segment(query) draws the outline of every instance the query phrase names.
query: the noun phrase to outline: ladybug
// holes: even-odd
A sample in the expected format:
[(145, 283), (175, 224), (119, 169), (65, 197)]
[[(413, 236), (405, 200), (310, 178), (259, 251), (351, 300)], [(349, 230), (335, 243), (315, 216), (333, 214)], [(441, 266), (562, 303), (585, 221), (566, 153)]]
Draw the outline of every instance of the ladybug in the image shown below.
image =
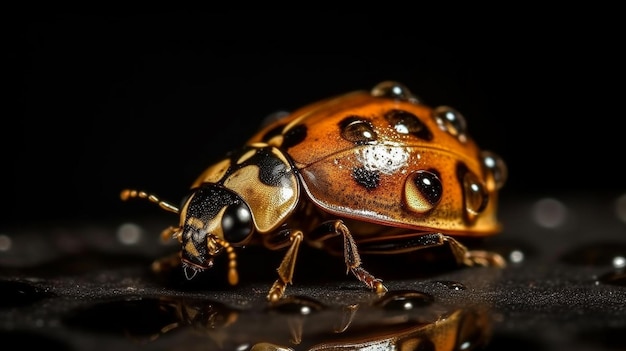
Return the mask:
[(182, 247), (177, 258), (188, 280), (211, 267), (215, 257), (225, 252), (228, 257), (228, 282), (233, 285), (238, 284), (236, 249), (257, 243), (271, 250), (285, 249), (285, 255), (277, 269), (278, 277), (269, 290), (268, 301), (279, 301), (284, 295), (286, 286), (292, 282), (299, 247), (303, 242), (323, 250), (332, 251), (337, 246), (330, 243), (339, 239), (347, 270), (373, 291), (384, 293), (387, 289), (380, 279), (369, 273), (362, 265), (360, 254), (393, 254), (444, 246), (448, 248), (459, 265), (469, 266), (478, 265), (503, 267), (506, 261), (497, 253), (480, 250), (471, 250), (461, 243), (461, 238), (487, 237), (499, 233), (502, 227), (497, 218), (497, 192), (506, 182), (507, 168), (502, 159), (493, 152), (481, 150), (468, 133), (465, 119), (457, 110), (446, 106), (432, 108), (424, 104), (401, 83), (386, 80), (369, 91), (358, 91), (316, 102), (267, 123), (241, 147), (229, 153), (221, 160), (210, 166), (194, 181), (180, 208), (142, 191), (127, 189), (121, 192), (121, 199), (145, 198), (180, 217), (179, 225), (162, 231), (162, 239), (177, 239)]

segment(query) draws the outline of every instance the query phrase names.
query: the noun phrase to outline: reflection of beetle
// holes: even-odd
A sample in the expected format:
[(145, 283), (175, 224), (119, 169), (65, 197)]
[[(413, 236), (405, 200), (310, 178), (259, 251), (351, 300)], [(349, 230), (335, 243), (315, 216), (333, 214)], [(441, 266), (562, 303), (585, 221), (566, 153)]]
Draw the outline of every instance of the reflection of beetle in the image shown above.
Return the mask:
[(318, 102), (300, 109), (263, 127), (247, 144), (205, 170), (193, 184), (180, 209), (144, 192), (124, 189), (122, 198), (145, 198), (180, 216), (179, 226), (166, 229), (162, 238), (175, 238), (181, 242), (181, 259), (187, 279), (191, 279), (197, 272), (211, 267), (215, 256), (226, 250), (229, 258), (229, 283), (238, 283), (235, 248), (256, 243), (273, 250), (288, 248), (278, 270), (278, 278), (269, 290), (268, 299), (274, 302), (282, 297), (287, 284), (291, 283), (299, 247), (303, 241), (322, 249), (329, 249), (328, 238), (343, 237), (343, 253), (348, 270), (377, 293), (387, 291), (381, 281), (362, 268), (359, 252), (389, 254), (447, 245), (459, 264), (504, 266), (504, 259), (495, 253), (469, 250), (453, 237), (483, 237), (497, 233), (500, 227), (496, 217), (497, 191), (505, 183), (506, 166), (497, 155), (479, 149), (467, 133), (464, 117), (448, 106), (432, 109), (424, 105), (400, 83), (382, 82), (369, 92), (355, 92)]

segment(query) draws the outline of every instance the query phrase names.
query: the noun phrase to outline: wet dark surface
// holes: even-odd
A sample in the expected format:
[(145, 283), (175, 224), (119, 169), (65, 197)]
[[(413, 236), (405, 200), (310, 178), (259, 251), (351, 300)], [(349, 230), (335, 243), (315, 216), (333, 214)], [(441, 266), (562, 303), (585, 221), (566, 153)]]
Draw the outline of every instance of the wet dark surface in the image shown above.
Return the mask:
[(0, 271), (0, 332), (3, 342), (15, 341), (24, 346), (44, 346), (62, 350), (128, 350), (132, 349), (177, 350), (319, 350), (336, 349), (351, 350), (366, 346), (370, 349), (390, 349), (392, 345), (410, 350), (564, 350), (626, 350), (626, 275), (623, 261), (626, 256), (626, 224), (619, 216), (620, 193), (605, 196), (563, 197), (504, 200), (502, 206), (502, 219), (507, 229), (484, 245), (508, 257), (507, 268), (470, 268), (454, 269), (416, 261), (413, 256), (363, 257), (365, 267), (384, 280), (390, 291), (382, 297), (368, 291), (346, 272), (342, 260), (308, 248), (300, 255), (294, 280), (283, 301), (270, 306), (265, 298), (281, 255), (252, 247), (239, 252), (241, 284), (232, 288), (226, 282), (225, 261), (220, 261), (203, 277), (188, 282), (177, 269), (156, 276), (150, 270), (151, 261), (177, 248), (158, 241), (160, 229), (169, 224), (166, 216), (135, 221), (136, 228), (126, 222), (51, 224), (39, 227), (8, 230), (1, 234)]
[[(609, 81), (623, 72), (624, 53), (615, 43), (623, 40), (610, 10), (601, 12), (602, 25), (588, 25), (595, 12), (586, 6), (577, 17), (530, 9), (527, 13), (476, 16), (404, 11), (241, 11), (159, 11), (109, 14), (28, 10), (8, 20), (8, 123), (1, 144), (3, 167), (0, 193), (4, 203), (0, 234), (0, 343), (57, 350), (259, 350), (390, 349), (394, 345), (403, 350), (626, 350), (626, 290), (624, 277), (626, 250), (626, 178), (620, 156), (625, 147), (618, 105), (624, 98)], [(200, 172), (253, 135), (266, 115), (355, 90), (368, 89), (385, 80), (398, 80), (430, 106), (452, 106), (466, 117), (470, 133), (482, 148), (497, 152), (506, 163), (510, 174), (500, 198), (504, 232), (486, 243), (509, 260), (507, 269), (478, 268), (452, 269), (450, 265), (418, 262), (412, 257), (363, 257), (365, 267), (385, 282), (390, 292), (377, 297), (346, 273), (343, 259), (304, 249), (285, 300), (273, 307), (264, 300), (282, 255), (251, 247), (238, 253), (240, 285), (228, 286), (224, 259), (203, 276), (189, 283), (178, 269), (157, 276), (150, 271), (152, 261), (177, 249), (158, 240), (160, 232), (178, 219), (146, 202), (121, 202), (118, 194), (124, 187), (141, 188), (177, 204)]]

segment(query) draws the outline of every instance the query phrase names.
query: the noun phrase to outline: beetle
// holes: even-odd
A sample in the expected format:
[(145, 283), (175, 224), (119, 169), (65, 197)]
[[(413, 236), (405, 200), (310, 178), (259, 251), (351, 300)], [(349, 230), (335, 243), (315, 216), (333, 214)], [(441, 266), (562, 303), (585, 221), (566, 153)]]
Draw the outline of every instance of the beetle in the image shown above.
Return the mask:
[(332, 251), (331, 241), (339, 239), (343, 243), (341, 251), (348, 271), (373, 291), (383, 293), (388, 290), (383, 283), (362, 266), (361, 254), (397, 254), (447, 245), (459, 265), (505, 266), (505, 260), (497, 253), (484, 250), (469, 250), (460, 238), (483, 238), (499, 233), (502, 229), (497, 217), (497, 195), (507, 178), (506, 164), (496, 153), (480, 149), (468, 133), (465, 118), (456, 109), (446, 106), (432, 108), (425, 104), (404, 85), (394, 81), (383, 81), (369, 91), (356, 91), (316, 102), (267, 123), (241, 147), (230, 152), (221, 160), (209, 166), (193, 183), (180, 208), (144, 191), (126, 189), (121, 192), (121, 199), (144, 198), (179, 216), (179, 224), (163, 230), (162, 239), (177, 239), (182, 247), (178, 257), (188, 280), (212, 266), (215, 257), (225, 252), (228, 257), (228, 282), (235, 286), (238, 282), (236, 249), (257, 243), (271, 250), (286, 250), (277, 270), (278, 277), (267, 293), (268, 301), (277, 301), (283, 297), (287, 285), (291, 284), (299, 248), (303, 242), (323, 250)]

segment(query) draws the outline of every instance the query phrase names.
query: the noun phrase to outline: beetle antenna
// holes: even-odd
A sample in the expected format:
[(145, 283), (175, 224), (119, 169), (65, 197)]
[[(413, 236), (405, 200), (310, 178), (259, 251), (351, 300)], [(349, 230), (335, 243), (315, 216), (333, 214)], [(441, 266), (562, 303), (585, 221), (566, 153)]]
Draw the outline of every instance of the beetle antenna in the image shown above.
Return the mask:
[(158, 205), (163, 209), (167, 211), (179, 214), (179, 209), (175, 206), (167, 202), (160, 200), (157, 196), (153, 194), (149, 194), (145, 192), (132, 189), (124, 189), (120, 194), (121, 200), (125, 201), (132, 198), (138, 198), (147, 199), (152, 202)]
[(238, 279), (239, 281), (238, 274), (236, 268), (237, 268), (236, 255), (234, 250), (232, 246), (226, 241), (220, 238), (216, 238), (216, 242), (223, 247), (224, 247), (228, 255), (229, 264), (228, 279), (229, 283), (234, 286), (238, 284)]

